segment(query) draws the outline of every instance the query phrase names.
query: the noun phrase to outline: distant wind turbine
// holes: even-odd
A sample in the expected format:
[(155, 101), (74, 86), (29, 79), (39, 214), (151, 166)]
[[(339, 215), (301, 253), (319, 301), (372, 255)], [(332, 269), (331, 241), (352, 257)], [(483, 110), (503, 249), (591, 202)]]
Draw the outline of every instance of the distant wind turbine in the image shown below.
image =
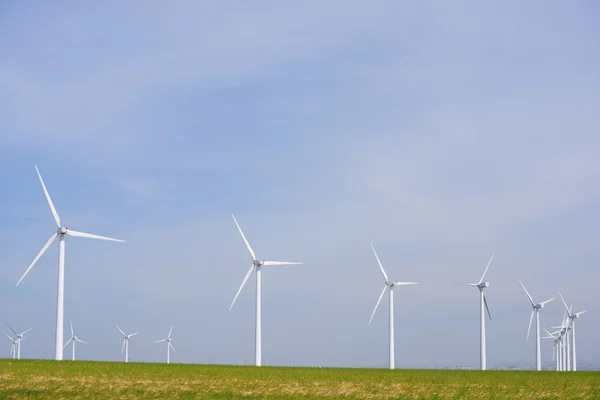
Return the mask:
[(395, 366), (394, 330), (394, 304), (393, 295), (395, 286), (415, 285), (419, 282), (400, 282), (390, 281), (375, 250), (373, 244), (371, 244), (372, 249), (376, 258), (385, 281), (384, 283), (384, 287), (379, 297), (370, 319), (368, 324), (370, 324), (381, 301), (385, 293), (386, 289), (389, 290), (389, 368), (394, 370)]
[(123, 240), (106, 237), (75, 231), (61, 225), (61, 220), (54, 206), (37, 166), (35, 166), (38, 176), (57, 228), (57, 232), (52, 235), (32, 262), (17, 283), (17, 287), (40, 258), (53, 243), (59, 237), (58, 283), (57, 300), (56, 329), (55, 344), (55, 360), (63, 360), (63, 323), (64, 301), (64, 276), (65, 254), (65, 235), (87, 238), (119, 242), (124, 242)]
[(559, 292), (561, 299), (566, 311), (567, 311), (567, 315), (570, 321), (571, 335), (571, 342), (572, 360), (572, 370), (575, 371), (577, 370), (576, 351), (575, 326), (575, 320), (581, 315), (588, 311), (583, 311), (575, 313), (571, 313), (571, 309), (568, 308), (566, 303), (563, 297)]
[(536, 370), (541, 372), (541, 360), (540, 337), (539, 310), (543, 308), (546, 304), (554, 300), (555, 298), (550, 299), (539, 303), (535, 303), (528, 291), (526, 289), (523, 283), (519, 279), (519, 282), (523, 288), (529, 299), (531, 304), (532, 308), (527, 335), (527, 341), (529, 336), (532, 322), (535, 313), (536, 323)]
[(74, 334), (73, 326), (71, 321), (69, 321), (70, 323), (71, 334), (71, 338), (67, 341), (63, 347), (64, 348), (66, 348), (69, 343), (72, 343), (72, 361), (75, 361), (76, 357), (75, 354), (75, 350), (76, 342), (82, 343), (83, 344), (87, 344), (87, 342), (83, 341), (76, 336)]
[(124, 339), (122, 347), (122, 351), (121, 353), (125, 352), (125, 362), (127, 363), (129, 359), (129, 353), (128, 349), (129, 345), (129, 339), (134, 336), (140, 333), (139, 331), (133, 333), (128, 335), (124, 333), (124, 332), (117, 324), (116, 326), (117, 328), (121, 333), (124, 337)]
[(12, 331), (16, 338), (15, 341), (16, 341), (15, 346), (16, 344), (15, 350), (16, 348), (16, 358), (20, 360), (21, 350), (21, 341), (25, 339), (24, 335), (30, 331), (32, 330), (32, 328), (28, 329), (27, 330), (20, 333), (18, 333), (7, 324), (7, 327)]
[(171, 363), (170, 362), (170, 352), (171, 348), (175, 353), (175, 350), (171, 343), (172, 341), (171, 334), (173, 329), (173, 325), (172, 324), (167, 337), (167, 338), (156, 341), (154, 343), (166, 342), (167, 344), (167, 364)]
[(558, 355), (558, 348), (560, 341), (560, 337), (555, 334), (557, 333), (551, 333), (547, 330), (544, 327), (544, 330), (547, 334), (549, 336), (545, 336), (541, 338), (544, 339), (552, 339), (553, 341), (553, 347), (552, 360), (555, 361), (556, 359), (556, 370), (559, 372), (560, 368), (559, 364), (560, 358)]
[(15, 359), (16, 357), (16, 348), (18, 343), (18, 339), (13, 339), (9, 334), (5, 333), (5, 334), (11, 341), (10, 358)]
[(246, 238), (243, 232), (233, 214), (231, 214), (239, 232), (252, 259), (252, 264), (249, 269), (229, 308), (231, 310), (242, 289), (245, 285), (253, 270), (256, 270), (256, 311), (255, 334), (255, 366), (262, 366), (261, 335), (261, 271), (263, 266), (292, 265), (303, 264), (299, 262), (267, 261), (257, 258), (255, 253)]
[(483, 290), (489, 287), (490, 283), (485, 281), (484, 280), (495, 253), (493, 253), (489, 261), (479, 282), (470, 284), (458, 284), (464, 286), (470, 286), (477, 287), (480, 292), (480, 366), (481, 370), (486, 370), (486, 345), (485, 322), (485, 313), (484, 309), (487, 310), (488, 316), (491, 321), (491, 316), (485, 295)]

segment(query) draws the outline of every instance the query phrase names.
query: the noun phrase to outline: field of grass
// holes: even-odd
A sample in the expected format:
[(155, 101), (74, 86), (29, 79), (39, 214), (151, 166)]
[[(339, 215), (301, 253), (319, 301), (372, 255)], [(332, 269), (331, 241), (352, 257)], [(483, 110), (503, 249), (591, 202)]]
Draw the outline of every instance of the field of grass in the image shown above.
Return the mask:
[(0, 399), (258, 399), (321, 399), (325, 398), (368, 399), (600, 399), (600, 372), (557, 373), (553, 372), (414, 370), (307, 368), (262, 367), (134, 363), (49, 361), (29, 360), (0, 360)]

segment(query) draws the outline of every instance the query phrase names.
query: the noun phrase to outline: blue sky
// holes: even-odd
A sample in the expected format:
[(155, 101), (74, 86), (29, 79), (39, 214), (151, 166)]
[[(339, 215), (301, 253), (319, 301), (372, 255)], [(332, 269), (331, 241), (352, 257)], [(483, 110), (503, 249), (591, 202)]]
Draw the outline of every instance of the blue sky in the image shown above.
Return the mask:
[[(50, 358), (53, 353), (56, 288), (57, 247), (51, 248), (19, 288), (13, 286), (54, 229), (33, 165), (37, 163), (64, 223), (73, 229), (126, 239), (126, 245), (69, 238), (67, 243), (65, 318), (90, 345), (78, 348), (81, 359), (120, 360), (120, 334), (113, 325), (143, 332), (131, 341), (132, 360), (163, 361), (165, 349), (155, 344), (174, 323), (175, 362), (252, 363), (254, 340), (254, 284), (251, 280), (231, 312), (226, 311), (250, 263), (229, 213), (234, 212), (260, 258), (304, 261), (304, 266), (266, 269), (263, 281), (263, 364), (271, 365), (385, 366), (387, 362), (387, 303), (378, 311), (372, 324), (367, 324), (383, 282), (368, 243), (373, 241), (392, 280), (419, 280), (423, 285), (396, 291), (396, 366), (478, 365), (478, 292), (450, 284), (478, 280), (493, 250), (488, 297), (493, 319), (488, 325), (488, 364), (517, 363), (534, 366), (534, 341), (524, 341), (531, 308), (517, 281), (521, 278), (537, 301), (556, 296), (559, 289), (576, 310), (590, 310), (578, 323), (579, 362), (600, 362), (598, 293), (600, 169), (597, 109), (600, 103), (599, 7), (595, 2), (507, 1), (495, 4), (375, 1), (236, 2), (213, 4), (201, 2), (107, 1), (97, 4), (12, 2), (0, 5), (0, 178), (4, 188), (0, 201), (0, 319), (20, 330), (34, 328), (23, 347), (23, 357)], [(540, 315), (544, 326), (559, 324), (564, 308), (555, 300)], [(550, 362), (552, 343), (543, 343), (543, 361)]]

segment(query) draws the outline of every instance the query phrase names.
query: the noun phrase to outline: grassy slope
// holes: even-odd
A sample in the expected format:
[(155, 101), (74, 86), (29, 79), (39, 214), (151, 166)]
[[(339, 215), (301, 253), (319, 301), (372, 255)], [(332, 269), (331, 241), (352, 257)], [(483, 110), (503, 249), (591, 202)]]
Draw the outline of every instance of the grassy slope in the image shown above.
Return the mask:
[(445, 399), (600, 399), (600, 373), (594, 372), (561, 373), (544, 372), (413, 370), (295, 368), (165, 364), (49, 361), (27, 360), (0, 360), (0, 399), (135, 399), (253, 399), (257, 398), (280, 399), (356, 398)]

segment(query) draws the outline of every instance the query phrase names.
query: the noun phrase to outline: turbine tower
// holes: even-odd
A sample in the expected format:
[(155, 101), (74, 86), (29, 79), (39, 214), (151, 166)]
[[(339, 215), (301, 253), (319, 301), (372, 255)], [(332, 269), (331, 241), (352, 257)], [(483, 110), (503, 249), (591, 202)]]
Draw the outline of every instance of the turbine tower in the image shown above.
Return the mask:
[(7, 327), (12, 331), (15, 336), (14, 345), (15, 345), (16, 357), (18, 359), (20, 359), (21, 351), (21, 341), (25, 339), (24, 335), (30, 331), (32, 330), (32, 328), (28, 329), (27, 330), (20, 333), (18, 333), (7, 324)]
[(167, 344), (167, 364), (171, 363), (170, 362), (170, 352), (171, 348), (175, 353), (175, 350), (171, 343), (172, 341), (171, 335), (173, 327), (173, 325), (172, 324), (167, 337), (167, 338), (156, 341), (154, 343), (166, 342)]
[(529, 325), (526, 339), (528, 340), (533, 319), (535, 313), (536, 323), (536, 370), (541, 372), (541, 360), (540, 337), (539, 310), (548, 303), (554, 300), (555, 298), (550, 299), (539, 303), (535, 303), (528, 291), (526, 289), (523, 283), (519, 279), (519, 282), (523, 288), (529, 299), (532, 307), (532, 311), (530, 317)]
[(371, 244), (372, 249), (379, 265), (381, 271), (384, 278), (384, 287), (379, 297), (370, 319), (368, 324), (370, 324), (381, 301), (385, 293), (386, 289), (389, 290), (389, 368), (394, 370), (395, 366), (394, 330), (394, 304), (393, 295), (395, 286), (415, 285), (419, 282), (400, 282), (390, 281), (375, 250), (373, 244)]
[(35, 166), (38, 176), (55, 222), (58, 231), (52, 235), (34, 259), (17, 283), (17, 287), (40, 258), (53, 243), (59, 237), (58, 276), (57, 305), (56, 324), (55, 347), (55, 360), (63, 360), (63, 323), (64, 301), (64, 277), (65, 255), (65, 239), (66, 235), (94, 239), (120, 242), (124, 242), (123, 240), (106, 237), (75, 231), (61, 225), (61, 220), (54, 206), (37, 166)]
[(73, 326), (71, 321), (69, 321), (70, 323), (71, 334), (71, 338), (67, 341), (63, 347), (64, 348), (66, 348), (69, 343), (72, 343), (72, 361), (75, 361), (76, 358), (75, 353), (75, 348), (76, 342), (82, 343), (83, 344), (87, 344), (87, 342), (83, 341), (76, 336), (74, 334)]
[(129, 345), (129, 339), (134, 336), (140, 333), (139, 331), (133, 333), (128, 335), (124, 333), (124, 331), (117, 325), (116, 324), (117, 329), (121, 332), (124, 337), (124, 339), (122, 347), (122, 351), (121, 353), (125, 352), (125, 362), (127, 363), (129, 359), (129, 353), (128, 349)]
[(572, 313), (570, 308), (569, 310), (566, 303), (561, 293), (559, 292), (561, 299), (566, 311), (570, 322), (571, 334), (571, 338), (572, 344), (571, 342), (572, 358), (572, 371), (577, 371), (576, 350), (575, 327), (575, 320), (581, 315), (588, 311), (583, 311), (576, 313)]
[(254, 251), (247, 240), (243, 232), (233, 214), (231, 214), (239, 232), (252, 259), (252, 263), (245, 277), (230, 306), (229, 310), (230, 312), (241, 291), (245, 285), (253, 270), (256, 270), (256, 311), (255, 334), (255, 366), (261, 366), (262, 364), (261, 353), (262, 355), (261, 346), (261, 271), (263, 266), (292, 265), (303, 264), (299, 262), (265, 261), (257, 258)]
[(468, 286), (477, 287), (480, 292), (480, 370), (486, 370), (486, 345), (485, 322), (485, 310), (487, 310), (488, 317), (491, 321), (491, 316), (485, 295), (483, 290), (489, 287), (490, 283), (484, 280), (495, 253), (493, 253), (489, 261), (479, 282), (470, 284), (458, 284), (464, 286)]

